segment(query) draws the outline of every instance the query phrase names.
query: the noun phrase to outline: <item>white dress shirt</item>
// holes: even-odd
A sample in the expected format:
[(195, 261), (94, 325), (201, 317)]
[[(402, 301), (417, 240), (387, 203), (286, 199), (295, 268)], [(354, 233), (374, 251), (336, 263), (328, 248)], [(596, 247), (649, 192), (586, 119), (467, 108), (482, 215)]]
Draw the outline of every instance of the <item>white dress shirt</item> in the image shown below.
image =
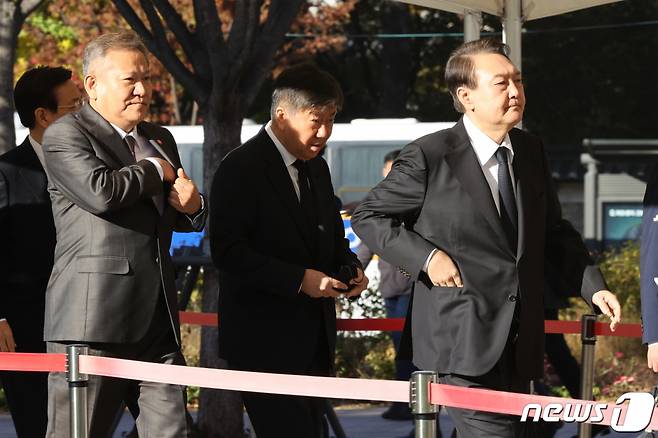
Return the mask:
[[(508, 165), (514, 193), (516, 196), (516, 188), (514, 184), (514, 175), (512, 163), (513, 163), (514, 155), (509, 134), (506, 134), (500, 145), (489, 137), (483, 132), (469, 119), (468, 115), (464, 115), (463, 122), (467, 135), (480, 164), (483, 173), (491, 191), (494, 202), (499, 214), (500, 214), (500, 202), (498, 188), (498, 162), (495, 155), (499, 147), (506, 147), (508, 155)], [(423, 271), (427, 272), (430, 260), (438, 249), (434, 249), (428, 256), (423, 267)]]
[(281, 155), (294, 187), (298, 200), (300, 200), (300, 191), (298, 171), (292, 164), (298, 159), (292, 155), (285, 147), (276, 136), (273, 131), (271, 127), (271, 120), (265, 125), (265, 130), (275, 145), (277, 149)]

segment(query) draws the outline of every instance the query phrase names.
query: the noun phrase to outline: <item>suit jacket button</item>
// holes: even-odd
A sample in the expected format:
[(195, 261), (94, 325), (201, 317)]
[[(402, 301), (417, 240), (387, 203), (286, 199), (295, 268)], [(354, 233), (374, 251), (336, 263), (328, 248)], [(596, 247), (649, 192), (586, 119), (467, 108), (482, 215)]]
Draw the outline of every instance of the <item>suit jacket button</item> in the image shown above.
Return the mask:
[(159, 263), (159, 257), (156, 257), (155, 260), (156, 263)]
[(508, 296), (508, 300), (511, 302), (516, 302), (518, 298), (517, 297), (516, 295), (511, 294)]

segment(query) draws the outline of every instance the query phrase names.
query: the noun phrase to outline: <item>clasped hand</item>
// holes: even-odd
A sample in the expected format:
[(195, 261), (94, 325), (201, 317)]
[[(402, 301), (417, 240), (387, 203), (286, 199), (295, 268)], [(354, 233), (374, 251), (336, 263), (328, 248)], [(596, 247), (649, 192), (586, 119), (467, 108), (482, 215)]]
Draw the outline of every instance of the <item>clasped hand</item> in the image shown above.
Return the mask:
[(177, 177), (173, 182), (168, 197), (169, 204), (175, 209), (180, 212), (188, 215), (192, 215), (198, 212), (201, 208), (201, 199), (197, 188), (194, 182), (188, 178), (183, 169), (179, 168), (177, 171)]
[(357, 268), (357, 277), (349, 282), (353, 289), (348, 292), (341, 293), (339, 289), (346, 289), (349, 287), (342, 282), (319, 271), (311, 269), (306, 269), (304, 275), (301, 288), (302, 292), (314, 298), (328, 297), (335, 298), (340, 296), (349, 297), (354, 297), (360, 295), (368, 286), (369, 280), (361, 268)]

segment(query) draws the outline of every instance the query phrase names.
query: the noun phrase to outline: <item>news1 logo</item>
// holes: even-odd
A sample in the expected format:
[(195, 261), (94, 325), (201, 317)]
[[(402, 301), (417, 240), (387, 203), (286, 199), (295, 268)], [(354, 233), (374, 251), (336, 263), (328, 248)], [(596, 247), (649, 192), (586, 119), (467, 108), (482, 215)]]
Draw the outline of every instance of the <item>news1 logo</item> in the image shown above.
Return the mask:
[[(550, 403), (543, 406), (538, 403), (531, 403), (525, 406), (521, 418), (521, 422), (532, 421), (537, 423), (540, 419), (547, 422), (557, 422), (561, 420), (568, 423), (574, 422), (581, 423), (585, 422), (594, 423), (601, 423), (604, 419), (606, 411), (613, 405), (603, 403), (581, 402), (573, 403)], [(630, 392), (622, 395), (617, 399), (613, 408), (610, 421), (610, 427), (616, 432), (638, 432), (647, 428), (651, 421), (654, 410), (655, 402), (653, 395), (645, 392)], [(620, 407), (627, 402), (626, 414), (622, 423), (622, 413), (624, 409)]]

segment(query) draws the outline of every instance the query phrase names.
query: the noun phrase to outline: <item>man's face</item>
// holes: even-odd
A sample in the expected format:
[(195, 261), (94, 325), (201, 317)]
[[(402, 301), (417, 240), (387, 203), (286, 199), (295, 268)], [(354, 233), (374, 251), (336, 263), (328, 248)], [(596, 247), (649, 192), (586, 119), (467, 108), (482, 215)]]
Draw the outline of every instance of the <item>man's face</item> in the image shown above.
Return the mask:
[(90, 105), (107, 120), (127, 132), (131, 131), (134, 127), (146, 117), (151, 99), (152, 87), (148, 63), (144, 56), (141, 52), (133, 50), (114, 49), (107, 52), (105, 57), (96, 59), (90, 67), (90, 71), (85, 79), (85, 88), (90, 98)]
[(55, 112), (48, 110), (44, 110), (40, 118), (37, 113), (37, 121), (42, 124), (44, 129), (47, 127), (59, 118), (68, 113), (76, 110), (80, 108), (82, 104), (82, 95), (77, 85), (70, 80), (69, 80), (58, 86), (53, 90), (57, 104), (57, 109)]
[(464, 90), (463, 94), (458, 93), (467, 113), (478, 126), (484, 130), (493, 129), (498, 130), (502, 128), (508, 131), (522, 120), (525, 103), (525, 97), (521, 74), (507, 58), (498, 54), (477, 54), (472, 56), (475, 67), (477, 82), (476, 88), (472, 89), (465, 87), (459, 87)]
[(335, 116), (337, 112), (337, 108), (335, 104), (331, 104), (326, 106), (312, 109), (292, 111), (285, 106), (278, 108), (276, 112), (279, 125), (283, 130), (284, 134), (284, 145), (288, 151), (298, 159), (309, 160), (316, 157), (323, 149), (332, 132)]

